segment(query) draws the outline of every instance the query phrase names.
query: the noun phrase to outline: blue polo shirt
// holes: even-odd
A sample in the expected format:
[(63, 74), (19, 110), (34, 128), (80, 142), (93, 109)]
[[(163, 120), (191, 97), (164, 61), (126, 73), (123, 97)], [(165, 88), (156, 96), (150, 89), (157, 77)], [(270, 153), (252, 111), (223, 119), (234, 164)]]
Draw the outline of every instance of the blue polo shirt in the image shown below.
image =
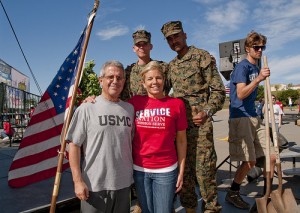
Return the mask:
[(251, 117), (256, 117), (257, 115), (255, 107), (255, 100), (257, 95), (257, 91), (258, 87), (247, 97), (245, 99), (241, 100), (237, 97), (237, 87), (236, 87), (238, 83), (244, 83), (247, 85), (251, 83), (258, 75), (259, 73), (259, 69), (256, 65), (251, 63), (246, 59), (244, 59), (239, 63), (237, 64), (232, 73), (230, 79), (230, 118)]

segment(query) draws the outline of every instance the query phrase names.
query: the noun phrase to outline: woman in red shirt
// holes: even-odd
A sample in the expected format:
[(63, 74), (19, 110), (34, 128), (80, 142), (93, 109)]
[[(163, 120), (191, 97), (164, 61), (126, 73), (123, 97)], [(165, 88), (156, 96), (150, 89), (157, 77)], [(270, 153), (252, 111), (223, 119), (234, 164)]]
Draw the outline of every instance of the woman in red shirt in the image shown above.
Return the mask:
[(185, 107), (183, 101), (179, 99), (165, 96), (163, 91), (165, 78), (161, 67), (157, 62), (153, 61), (146, 65), (141, 74), (143, 81), (143, 85), (149, 95), (143, 96), (138, 95), (133, 97), (128, 101), (134, 106), (135, 112), (135, 120), (136, 130), (133, 142), (133, 157), (134, 179), (140, 205), (143, 213), (172, 212), (174, 194), (182, 189), (183, 177), (187, 143), (186, 134), (187, 123)]

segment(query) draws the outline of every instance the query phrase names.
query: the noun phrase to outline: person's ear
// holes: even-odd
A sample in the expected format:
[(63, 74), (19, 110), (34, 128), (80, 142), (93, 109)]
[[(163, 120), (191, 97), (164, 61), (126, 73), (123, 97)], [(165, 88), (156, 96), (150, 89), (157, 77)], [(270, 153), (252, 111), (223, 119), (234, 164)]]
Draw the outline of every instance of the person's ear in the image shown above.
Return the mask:
[(100, 77), (98, 77), (99, 84), (102, 89), (103, 82), (103, 79)]
[(249, 53), (250, 51), (250, 47), (245, 47), (246, 53)]
[(132, 48), (134, 53), (136, 53), (136, 50), (134, 45)]

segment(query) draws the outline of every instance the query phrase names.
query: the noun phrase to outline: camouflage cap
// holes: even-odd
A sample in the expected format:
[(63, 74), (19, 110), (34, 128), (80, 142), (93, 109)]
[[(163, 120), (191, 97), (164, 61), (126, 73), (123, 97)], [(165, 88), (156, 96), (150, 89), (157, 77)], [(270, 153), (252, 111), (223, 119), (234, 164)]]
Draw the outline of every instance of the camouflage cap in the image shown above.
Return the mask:
[(134, 44), (138, 44), (137, 43), (142, 41), (151, 43), (151, 33), (144, 30), (137, 30), (137, 31), (133, 33), (132, 37), (133, 37)]
[(169, 36), (180, 32), (183, 31), (182, 24), (180, 21), (171, 21), (166, 23), (162, 26), (161, 31), (164, 35), (166, 39)]

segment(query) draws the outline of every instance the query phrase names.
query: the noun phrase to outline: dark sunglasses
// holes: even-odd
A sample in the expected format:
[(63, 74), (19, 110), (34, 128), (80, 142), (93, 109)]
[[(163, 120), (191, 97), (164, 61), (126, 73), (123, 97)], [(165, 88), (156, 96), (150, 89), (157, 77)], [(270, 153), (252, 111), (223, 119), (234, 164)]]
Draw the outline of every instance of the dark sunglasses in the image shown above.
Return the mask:
[(263, 52), (266, 48), (266, 47), (264, 44), (263, 46), (253, 45), (252, 47), (255, 51), (259, 51), (261, 49)]

